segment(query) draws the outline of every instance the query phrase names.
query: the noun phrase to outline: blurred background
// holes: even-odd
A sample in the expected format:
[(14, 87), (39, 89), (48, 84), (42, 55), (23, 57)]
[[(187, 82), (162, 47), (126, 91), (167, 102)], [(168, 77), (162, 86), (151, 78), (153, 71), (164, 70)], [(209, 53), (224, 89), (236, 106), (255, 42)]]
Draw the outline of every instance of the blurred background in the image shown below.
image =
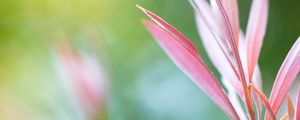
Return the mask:
[[(156, 13), (184, 33), (197, 47), (204, 60), (215, 74), (219, 75), (209, 61), (199, 38), (195, 25), (193, 11), (187, 0), (0, 0), (0, 120), (84, 120), (88, 119), (119, 120), (189, 120), (228, 119), (224, 113), (188, 78), (179, 70), (165, 54), (142, 25), (141, 20), (146, 17), (134, 6), (138, 4)], [(269, 95), (273, 81), (282, 62), (290, 48), (300, 34), (300, 15), (299, 0), (270, 0), (269, 22), (267, 32), (262, 49), (259, 61), (262, 72), (264, 92)], [(67, 80), (76, 74), (84, 79), (93, 79), (86, 85), (93, 84), (101, 79), (100, 86), (106, 86), (99, 90), (95, 86), (91, 99), (86, 100), (83, 94), (76, 94), (81, 90), (85, 90), (83, 83)], [(239, 0), (241, 27), (245, 30), (251, 0)], [(101, 106), (85, 105), (86, 101), (102, 99)], [(94, 71), (99, 71), (107, 77), (102, 78)], [(68, 73), (69, 68), (76, 68), (76, 71)], [(82, 75), (78, 71), (88, 71)], [(85, 78), (90, 75), (95, 77)], [(106, 94), (101, 96), (96, 94)], [(70, 65), (67, 63), (76, 63)], [(85, 112), (89, 110), (93, 112)], [(105, 91), (105, 93), (98, 92)]]

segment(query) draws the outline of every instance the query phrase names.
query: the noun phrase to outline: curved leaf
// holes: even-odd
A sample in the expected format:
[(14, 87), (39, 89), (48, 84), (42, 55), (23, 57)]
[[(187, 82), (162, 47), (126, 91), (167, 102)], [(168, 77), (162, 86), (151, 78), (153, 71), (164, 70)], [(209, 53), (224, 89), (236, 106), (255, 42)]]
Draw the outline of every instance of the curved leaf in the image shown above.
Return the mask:
[(252, 77), (255, 67), (255, 66), (257, 63), (259, 55), (266, 29), (267, 24), (268, 10), (268, 0), (253, 0), (250, 12), (249, 17), (246, 34), (246, 38), (247, 49), (246, 47), (247, 53), (248, 72), (250, 79), (248, 80), (252, 81)]
[[(200, 37), (202, 38), (202, 42), (210, 59), (215, 67), (219, 72), (221, 75), (229, 79), (225, 79), (228, 80), (231, 82), (236, 83), (240, 83), (240, 81), (238, 79), (238, 74), (235, 68), (231, 62), (231, 60), (228, 55), (227, 55), (225, 50), (220, 47), (222, 47), (218, 42), (213, 36), (214, 36), (212, 32), (207, 24), (205, 24), (205, 20), (199, 15), (197, 15), (197, 19), (196, 20), (198, 28), (199, 34), (200, 32)], [(243, 90), (241, 86), (238, 86), (234, 85), (235, 88), (234, 88), (237, 93), (242, 97), (243, 97)], [(215, 49), (210, 49), (213, 48)]]
[(204, 64), (201, 59), (199, 55), (195, 56), (179, 42), (173, 37), (168, 33), (156, 25), (150, 22), (146, 21), (145, 25), (149, 30), (155, 38), (160, 45), (181, 70), (189, 76), (207, 95), (225, 112), (233, 119), (239, 119), (235, 111), (226, 94), (221, 86), (212, 74)]
[(275, 114), (276, 115), (283, 101), (286, 96), (288, 91), (292, 84), (295, 80), (296, 77), (299, 72), (300, 68), (300, 37), (299, 37), (289, 52), (282, 65), (276, 77), (275, 82), (272, 89), (269, 101)]
[(143, 22), (145, 25), (152, 34), (161, 47), (162, 47), (167, 54), (183, 72), (193, 80), (212, 100), (232, 119), (239, 119), (237, 114), (227, 96), (224, 90), (208, 68), (204, 64), (199, 54), (196, 54), (197, 51), (192, 48), (195, 48), (191, 42), (173, 27), (168, 27), (171, 26), (152, 13), (142, 8), (141, 8), (143, 12), (151, 18), (156, 24), (148, 21)]
[(253, 109), (252, 102), (250, 92), (249, 92), (247, 83), (245, 74), (241, 60), (239, 53), (238, 46), (235, 40), (235, 36), (234, 35), (233, 30), (231, 27), (231, 25), (227, 14), (222, 4), (221, 0), (216, 0), (218, 7), (223, 19), (225, 25), (226, 31), (228, 38), (229, 44), (230, 42), (230, 46), (232, 49), (234, 58), (235, 58), (237, 65), (237, 66), (239, 73), (241, 82), (243, 86), (245, 98), (246, 103), (249, 114), (252, 120), (256, 119), (255, 118), (254, 107)]

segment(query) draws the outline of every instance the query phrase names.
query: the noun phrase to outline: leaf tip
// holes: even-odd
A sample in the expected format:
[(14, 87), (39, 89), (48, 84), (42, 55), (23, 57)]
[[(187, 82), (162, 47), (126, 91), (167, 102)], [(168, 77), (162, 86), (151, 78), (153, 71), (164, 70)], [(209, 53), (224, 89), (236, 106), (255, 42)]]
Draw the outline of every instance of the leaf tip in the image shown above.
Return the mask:
[(147, 13), (147, 10), (139, 5), (137, 4), (136, 3), (136, 7), (142, 11), (142, 12)]

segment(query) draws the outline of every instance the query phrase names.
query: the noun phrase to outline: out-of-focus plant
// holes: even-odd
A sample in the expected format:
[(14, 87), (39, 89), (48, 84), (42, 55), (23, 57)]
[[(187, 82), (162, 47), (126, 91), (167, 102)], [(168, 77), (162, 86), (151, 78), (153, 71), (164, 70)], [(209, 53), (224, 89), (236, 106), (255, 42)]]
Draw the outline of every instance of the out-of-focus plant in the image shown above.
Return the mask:
[(56, 45), (55, 54), (56, 52), (58, 70), (59, 70), (63, 85), (66, 89), (71, 97), (72, 102), (74, 102), (76, 106), (75, 108), (78, 108), (83, 119), (107, 119), (106, 110), (106, 102), (108, 90), (108, 84), (107, 75), (106, 71), (100, 61), (96, 56), (96, 51), (93, 45), (88, 46), (90, 52), (85, 52), (77, 50), (64, 36), (63, 40), (59, 41)]
[[(199, 31), (202, 41), (211, 60), (214, 65), (221, 74), (222, 81), (227, 90), (226, 93), (224, 89), (206, 65), (205, 65), (196, 48), (186, 37), (175, 28), (153, 13), (141, 7), (139, 7), (152, 21), (145, 20), (144, 24), (167, 54), (185, 74), (187, 74), (229, 117), (236, 120), (243, 119), (251, 119), (253, 120), (262, 118), (262, 104), (266, 108), (265, 119), (275, 119), (282, 103), (286, 97), (288, 92), (299, 72), (300, 68), (300, 38), (298, 38), (285, 59), (278, 73), (269, 99), (265, 95), (262, 91), (262, 85), (259, 67), (257, 61), (263, 41), (267, 24), (268, 12), (268, 0), (253, 0), (249, 16), (246, 34), (240, 29), (237, 0), (210, 0), (210, 4), (205, 0), (189, 0), (196, 12), (196, 19)], [(300, 107), (299, 90), (297, 103), (295, 111), (290, 99), (288, 101), (288, 105), (289, 109), (286, 115), (282, 116), (283, 120), (287, 115), (291, 119), (297, 120), (300, 119)], [(245, 111), (241, 102), (245, 103), (246, 109)]]

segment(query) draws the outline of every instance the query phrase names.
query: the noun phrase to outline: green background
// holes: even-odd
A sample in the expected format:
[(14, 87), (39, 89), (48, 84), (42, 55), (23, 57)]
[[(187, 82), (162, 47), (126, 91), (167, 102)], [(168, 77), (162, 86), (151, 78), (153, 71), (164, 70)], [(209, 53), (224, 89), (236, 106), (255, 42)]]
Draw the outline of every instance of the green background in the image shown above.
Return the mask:
[[(76, 114), (64, 99), (68, 96), (61, 93), (65, 89), (59, 85), (58, 77), (53, 66), (53, 57), (51, 47), (59, 32), (63, 31), (77, 48), (82, 48), (82, 42), (86, 37), (84, 33), (86, 29), (95, 28), (100, 36), (101, 40), (96, 46), (103, 46), (102, 51), (105, 55), (105, 66), (110, 78), (110, 92), (107, 109), (108, 119), (115, 120), (189, 120), (228, 119), (224, 113), (188, 78), (179, 70), (165, 54), (142, 25), (141, 20), (146, 17), (136, 8), (136, 4), (147, 8), (163, 18), (181, 31), (195, 44), (204, 60), (216, 75), (218, 74), (210, 63), (204, 50), (195, 26), (194, 13), (187, 0), (0, 0), (0, 116), (7, 116), (5, 111), (11, 111), (21, 118), (15, 119), (34, 119), (77, 120)], [(300, 0), (270, 0), (269, 21), (266, 35), (260, 56), (259, 63), (261, 67), (264, 87), (264, 92), (269, 95), (273, 81), (282, 62), (290, 48), (300, 34), (300, 13)], [(251, 0), (239, 0), (241, 26), (245, 31)]]

